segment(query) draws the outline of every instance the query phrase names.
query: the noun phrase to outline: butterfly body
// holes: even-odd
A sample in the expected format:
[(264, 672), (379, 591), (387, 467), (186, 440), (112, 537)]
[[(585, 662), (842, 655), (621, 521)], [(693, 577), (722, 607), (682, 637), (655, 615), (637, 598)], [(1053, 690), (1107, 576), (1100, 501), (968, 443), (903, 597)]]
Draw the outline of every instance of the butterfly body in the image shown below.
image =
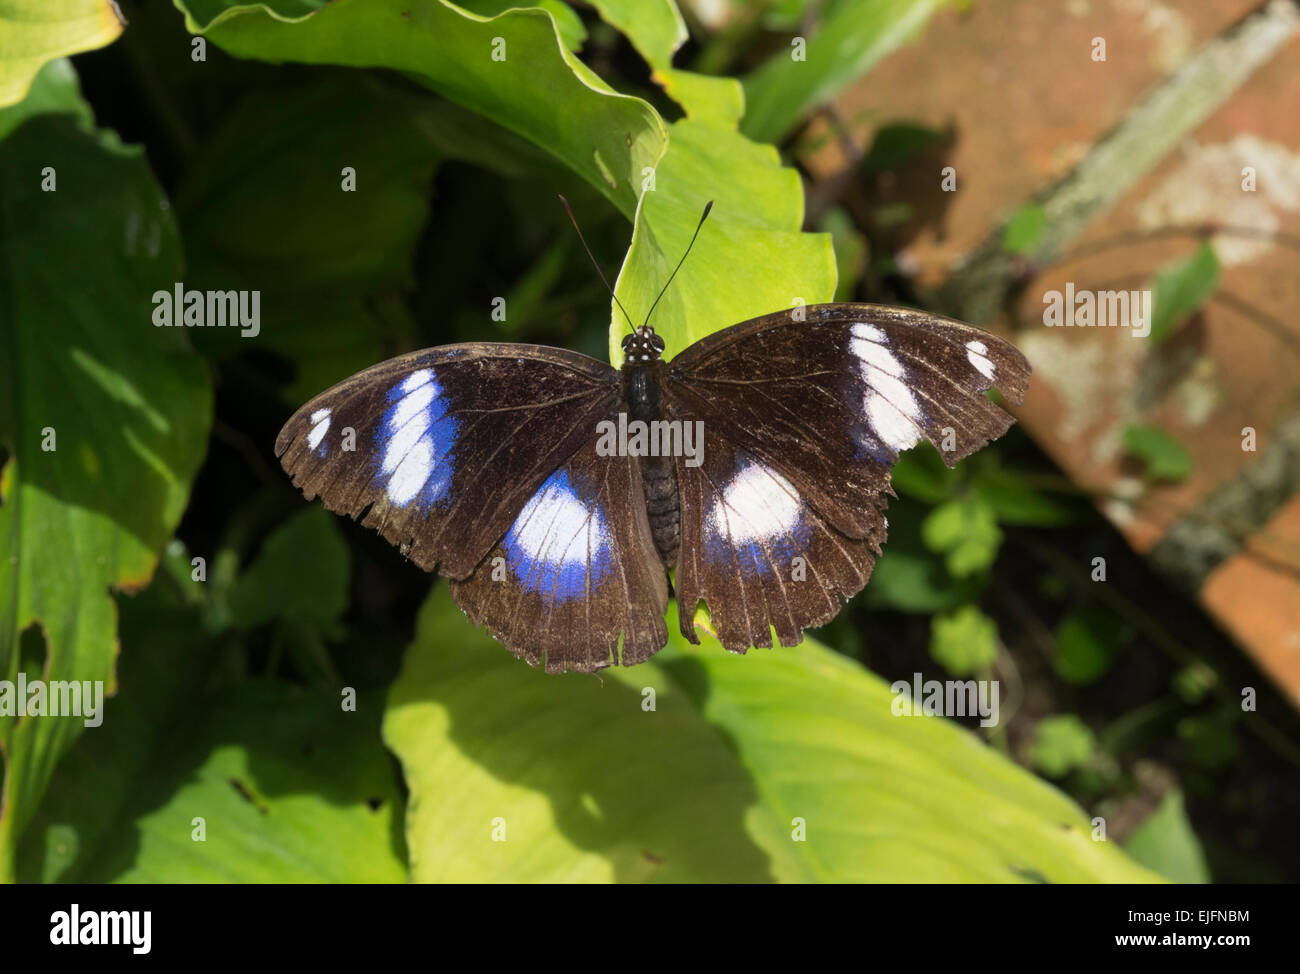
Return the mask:
[[(681, 632), (694, 642), (697, 606), (707, 604), (712, 628), (727, 649), (796, 644), (804, 630), (826, 622), (866, 583), (885, 536), (890, 473), (899, 453), (922, 439), (944, 444), (941, 454), (949, 466), (1004, 432), (1013, 420), (983, 394), (994, 386), (1018, 404), (1028, 383), (1029, 368), (1016, 348), (971, 326), (917, 311), (873, 305), (831, 304), (769, 314), (714, 333), (664, 360), (664, 339), (645, 325), (624, 338), (621, 369), (569, 351), (530, 345), (471, 343), (417, 351), (367, 369), (314, 398), (287, 422), (275, 445), (283, 465), (306, 494), (377, 529), (422, 568), (448, 576), (457, 604), (517, 655), (550, 671), (638, 663), (663, 648), (671, 571)], [(662, 433), (661, 450), (622, 435), (637, 422)]]
[[(628, 416), (633, 421), (648, 425), (666, 422), (661, 387), (664, 364), (662, 360), (664, 342), (647, 325), (624, 340), (623, 394)], [(656, 450), (656, 455), (644, 455), (640, 459), (643, 492), (653, 541), (665, 568), (673, 568), (679, 552), (680, 530), (680, 504), (674, 465), (671, 456), (660, 454)]]

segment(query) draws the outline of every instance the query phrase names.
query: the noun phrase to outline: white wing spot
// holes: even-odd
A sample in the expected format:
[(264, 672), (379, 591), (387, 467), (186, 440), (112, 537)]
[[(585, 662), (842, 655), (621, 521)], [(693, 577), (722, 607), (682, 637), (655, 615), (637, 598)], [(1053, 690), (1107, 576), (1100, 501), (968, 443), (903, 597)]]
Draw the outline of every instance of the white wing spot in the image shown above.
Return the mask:
[(900, 360), (886, 347), (887, 337), (882, 329), (863, 323), (855, 323), (851, 330), (850, 351), (860, 360), (862, 377), (868, 388), (864, 401), (864, 408), (876, 436), (897, 453), (916, 445), (922, 435), (919, 427), (920, 407), (905, 380), (906, 371)]
[[(387, 493), (390, 499), (398, 505), (404, 505), (410, 502), (421, 490), (428, 481), (432, 473), (432, 448), (428, 437), (423, 435), (426, 428), (420, 427), (418, 432), (422, 435), (398, 463), (387, 485)], [(394, 456), (401, 456), (390, 450), (385, 453), (385, 468), (389, 464)]]
[(610, 542), (608, 529), (599, 512), (591, 509), (566, 484), (550, 483), (545, 489), (533, 495), (520, 513), (510, 534), (510, 542), (532, 562), (541, 562), (561, 569), (587, 566), (588, 552), (599, 552), (607, 548)]
[(876, 326), (865, 323), (859, 322), (852, 325), (851, 332), (854, 337), (882, 344), (888, 344), (888, 339), (883, 330)]
[(327, 407), (314, 411), (310, 417), (312, 428), (308, 436), (308, 448), (314, 451), (320, 444), (329, 429), (331, 418), (331, 411)]
[(430, 383), (432, 380), (432, 371), (428, 369), (422, 369), (412, 373), (399, 385), (403, 393), (409, 393), (420, 387)]
[(753, 462), (738, 471), (715, 500), (707, 517), (707, 527), (718, 536), (728, 536), (735, 545), (787, 537), (798, 525), (802, 504), (798, 492), (786, 478), (761, 463)]
[(993, 380), (995, 369), (993, 362), (987, 357), (988, 349), (983, 341), (973, 340), (966, 343), (967, 357), (973, 367), (988, 380)]

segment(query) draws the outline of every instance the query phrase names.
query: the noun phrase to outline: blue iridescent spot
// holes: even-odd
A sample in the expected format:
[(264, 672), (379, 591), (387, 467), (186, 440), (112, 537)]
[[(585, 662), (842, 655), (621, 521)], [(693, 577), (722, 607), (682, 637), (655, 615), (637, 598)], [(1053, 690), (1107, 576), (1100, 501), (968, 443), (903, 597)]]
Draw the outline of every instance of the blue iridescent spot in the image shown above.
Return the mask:
[(710, 561), (723, 565), (734, 563), (742, 575), (768, 577), (776, 571), (785, 571), (795, 557), (807, 551), (811, 535), (811, 527), (805, 516), (803, 502), (794, 486), (777, 472), (754, 460), (743, 464), (714, 499), (704, 521), (705, 552)]
[(452, 452), (459, 425), (455, 418), (447, 415), (448, 405), (432, 369), (423, 369), (412, 373), (390, 390), (386, 398), (390, 404), (381, 421), (375, 441), (380, 457), (378, 479), (386, 479), (386, 492), (391, 502), (398, 507), (404, 507), (415, 501), (421, 510), (426, 510), (445, 498), (450, 487), (455, 458)]
[(581, 499), (566, 470), (559, 470), (547, 479), (523, 508), (503, 541), (508, 566), (525, 589), (535, 592), (548, 602), (561, 603), (586, 596), (610, 575), (614, 556), (611, 536), (601, 506)]

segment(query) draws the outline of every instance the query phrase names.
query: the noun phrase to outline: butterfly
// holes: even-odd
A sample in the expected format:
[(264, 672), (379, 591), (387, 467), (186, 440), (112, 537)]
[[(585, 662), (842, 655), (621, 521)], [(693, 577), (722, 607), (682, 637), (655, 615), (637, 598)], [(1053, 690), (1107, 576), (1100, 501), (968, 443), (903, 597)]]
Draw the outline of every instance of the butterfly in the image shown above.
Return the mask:
[(891, 472), (899, 454), (923, 439), (936, 443), (949, 467), (1005, 432), (1014, 420), (984, 394), (995, 386), (1009, 402), (1020, 404), (1031, 374), (1024, 356), (1009, 343), (964, 323), (921, 311), (873, 304), (831, 303), (778, 311), (714, 332), (665, 360), (665, 342), (647, 322), (624, 337), (621, 369), (569, 350), (527, 344), (474, 342), (417, 350), (366, 369), (313, 398), (290, 418), (277, 437), (275, 454), (305, 496), (374, 528), (420, 568), (448, 577), (452, 596), (468, 617), (516, 655), (551, 672), (643, 663), (666, 644), (670, 572), (682, 635), (698, 644), (695, 616), (702, 601), (721, 645), (734, 652), (801, 642), (803, 630), (827, 623), (867, 582), (886, 535)]

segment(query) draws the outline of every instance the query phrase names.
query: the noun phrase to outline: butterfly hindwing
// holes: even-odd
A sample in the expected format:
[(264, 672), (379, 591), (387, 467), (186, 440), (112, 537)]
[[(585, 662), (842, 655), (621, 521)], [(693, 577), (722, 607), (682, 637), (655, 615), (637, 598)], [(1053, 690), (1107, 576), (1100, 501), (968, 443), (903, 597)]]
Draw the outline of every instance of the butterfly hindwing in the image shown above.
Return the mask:
[(282, 464), (309, 500), (318, 495), (329, 509), (358, 518), (403, 550), (421, 568), (458, 578), (467, 577), (544, 481), (564, 465), (614, 407), (619, 395), (619, 375), (612, 367), (577, 353), (545, 347), (513, 344), (469, 343), (412, 352), (362, 371), (309, 401), (283, 426), (275, 447)]
[(594, 436), (569, 462), (552, 474), (529, 498), (507, 531), (469, 579), (451, 582), (452, 596), (475, 624), (483, 626), (516, 655), (551, 672), (566, 670), (591, 672), (617, 662), (628, 665), (646, 660), (666, 644), (667, 583), (665, 570), (651, 540), (637, 458), (598, 456)]
[(874, 498), (889, 490), (890, 473), (899, 453), (925, 438), (936, 444), (949, 466), (1003, 434), (1014, 420), (983, 394), (995, 385), (1010, 402), (1019, 403), (1028, 384), (1029, 368), (1023, 356), (1011, 344), (971, 326), (924, 312), (874, 305), (836, 304), (813, 306), (761, 317), (724, 329), (688, 347), (667, 364), (664, 397), (672, 417), (703, 424), (782, 473), (819, 512), (846, 535), (867, 538), (876, 522)]
[(695, 642), (693, 617), (701, 598), (708, 604), (712, 628), (726, 649), (742, 652), (750, 646), (772, 646), (772, 628), (783, 646), (799, 643), (803, 629), (823, 624), (837, 614), (845, 601), (865, 586), (885, 535), (884, 496), (875, 499), (867, 512), (871, 527), (862, 538), (850, 538), (834, 528), (782, 473), (706, 427), (702, 463), (695, 468), (681, 458), (676, 463), (682, 514), (680, 554), (675, 577), (681, 632)]

